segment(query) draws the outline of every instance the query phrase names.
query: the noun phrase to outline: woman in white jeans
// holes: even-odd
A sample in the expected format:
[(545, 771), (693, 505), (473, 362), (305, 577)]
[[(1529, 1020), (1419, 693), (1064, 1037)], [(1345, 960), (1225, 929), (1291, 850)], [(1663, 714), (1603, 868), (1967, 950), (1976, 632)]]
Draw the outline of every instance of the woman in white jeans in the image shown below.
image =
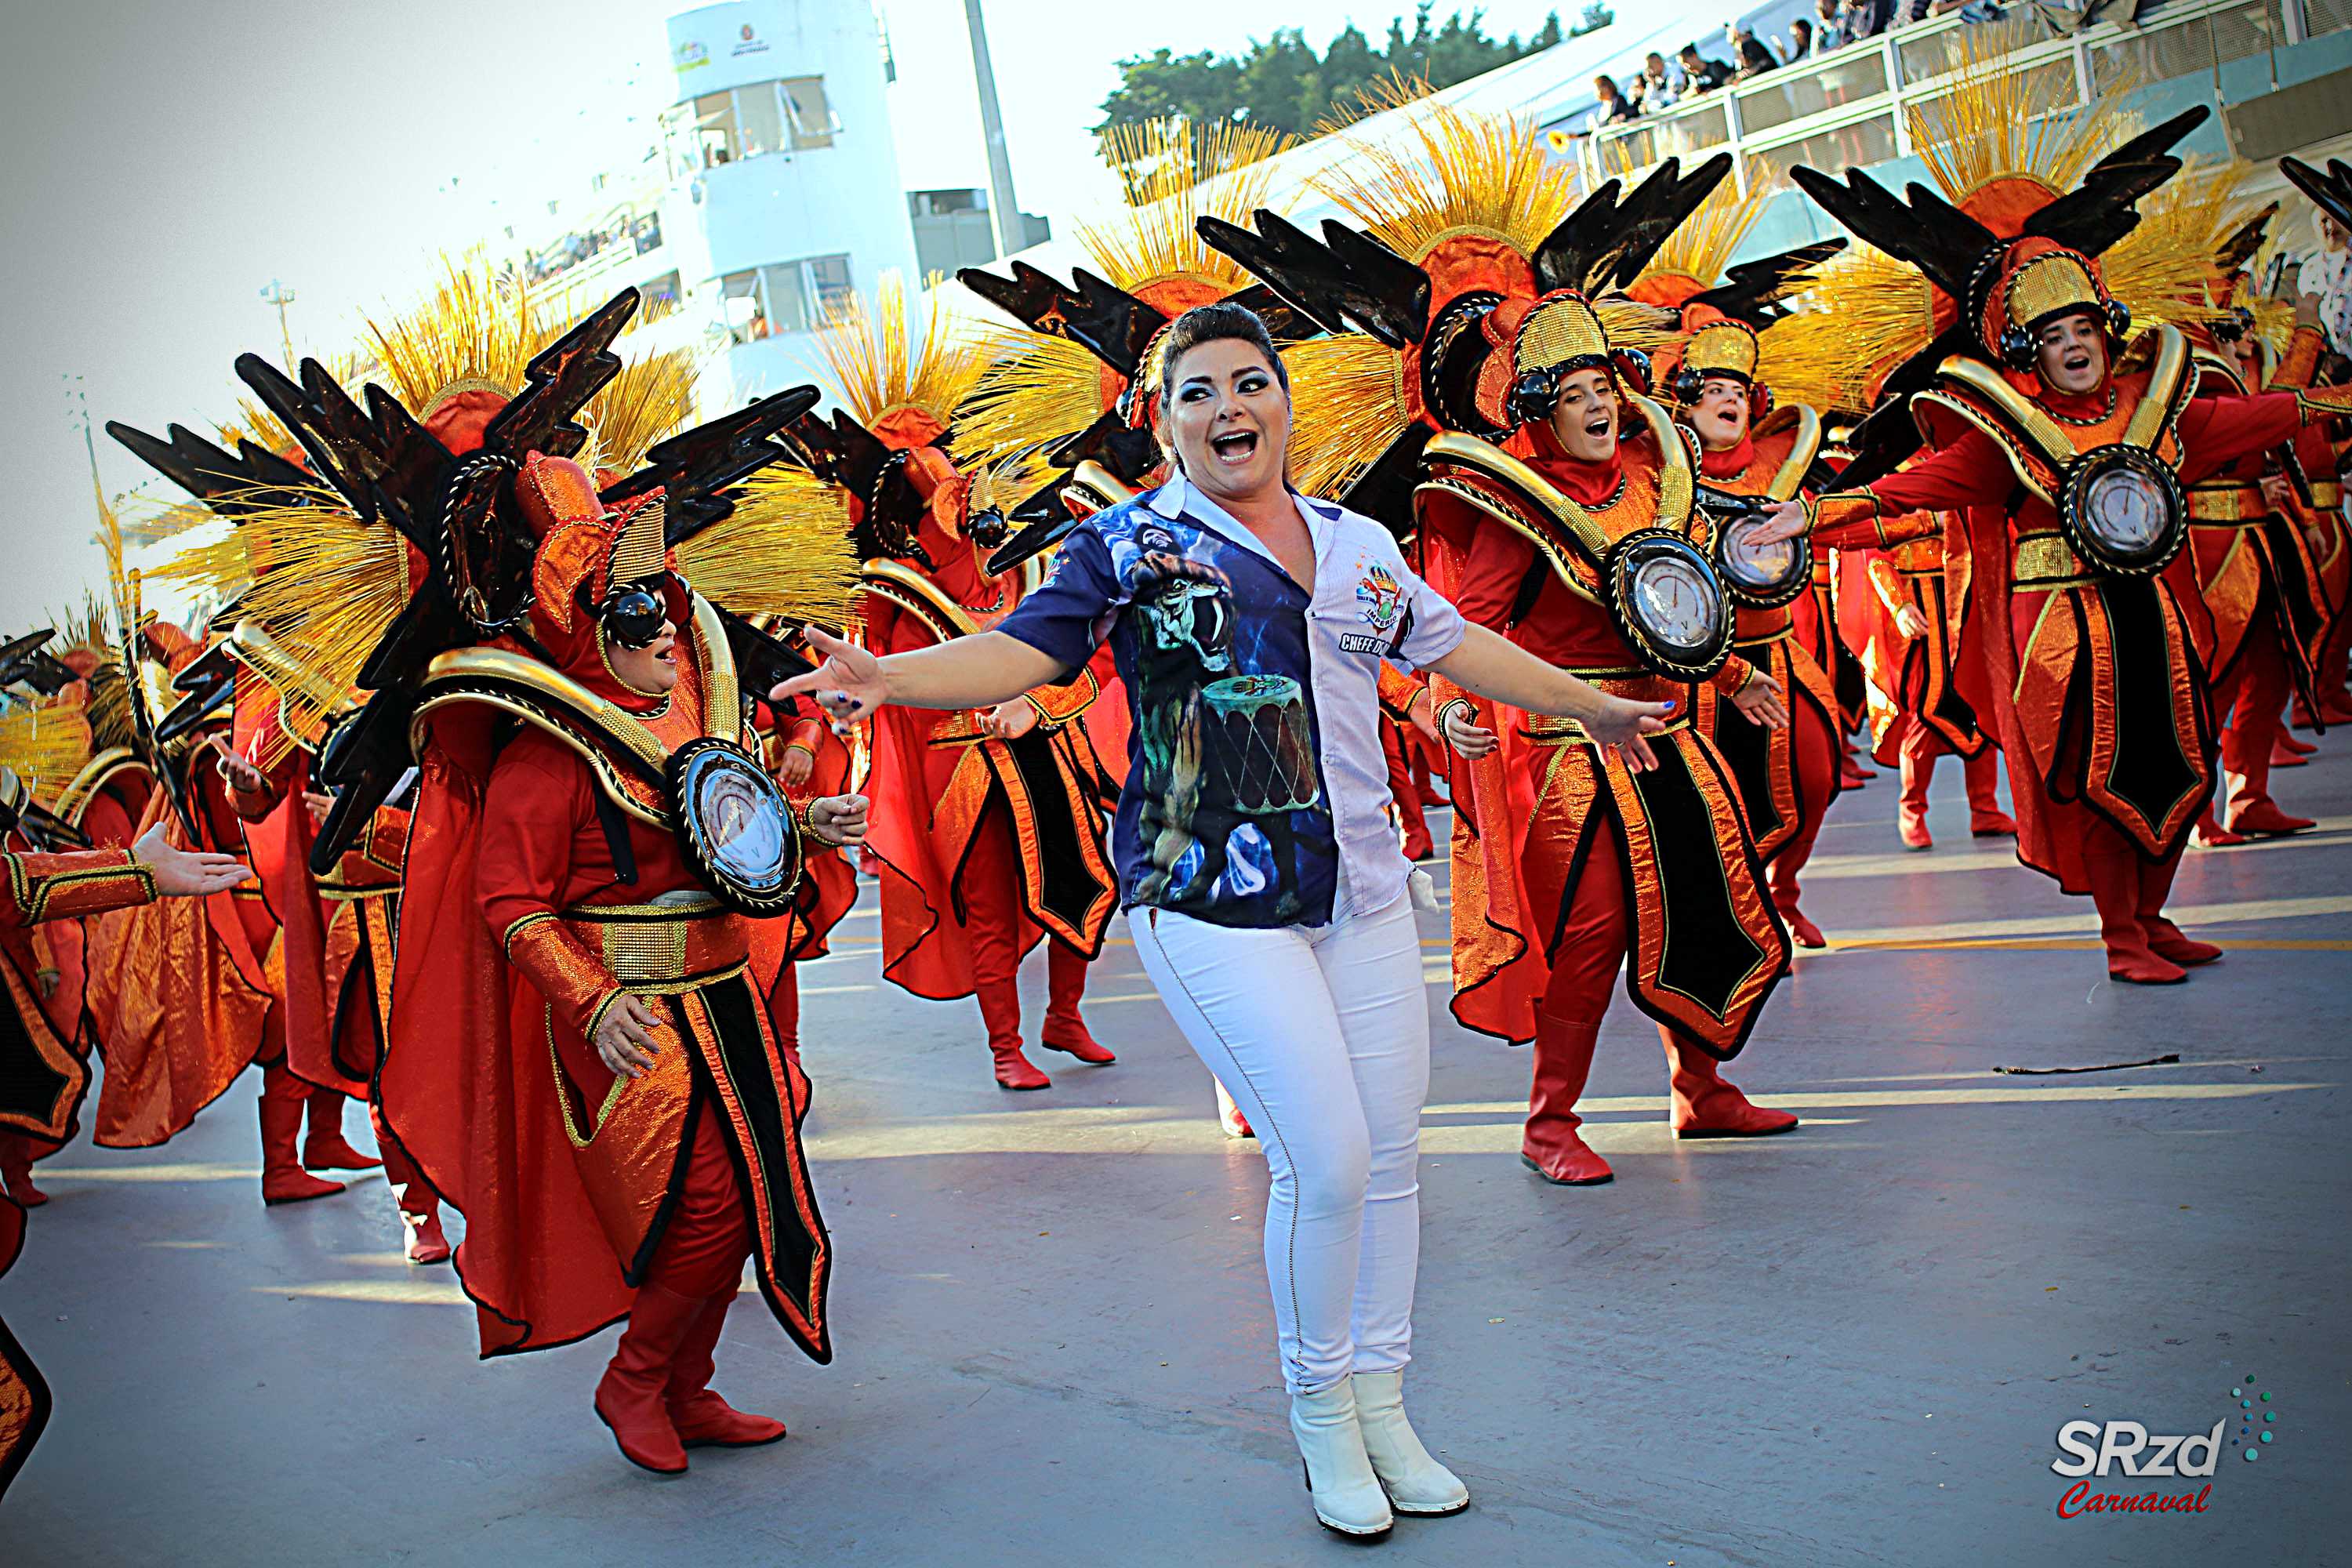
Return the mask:
[(1465, 621), (1408, 568), (1385, 529), (1335, 504), (1298, 495), (1286, 481), (1291, 411), (1286, 371), (1255, 315), (1225, 303), (1187, 311), (1163, 333), (1156, 362), (1157, 431), (1175, 467), (1167, 484), (1088, 518), (1063, 542), (1048, 580), (991, 632), (882, 659), (811, 629), (824, 666), (775, 689), (777, 698), (812, 691), (841, 724), (892, 701), (930, 708), (987, 708), (1078, 669), (1108, 639), (1131, 710), (1130, 766), (1110, 837), (1125, 908), (1142, 963), (1187, 1039), (1255, 1128), (1270, 1165), (1265, 1250), (1291, 1419), (1318, 1519), (1351, 1538), (1385, 1535), (1395, 1514), (1447, 1515), (1468, 1506), (1467, 1488), (1425, 1451), (1402, 1410), (1418, 1247), (1418, 1125), (1428, 1079), (1428, 1012), (1404, 860), (1385, 814), (1389, 800), (1376, 694), (1381, 664), (1430, 668), (1497, 702), (1576, 720), (1637, 769), (1652, 763), (1641, 735), (1660, 726), (1673, 707), (1612, 699)]

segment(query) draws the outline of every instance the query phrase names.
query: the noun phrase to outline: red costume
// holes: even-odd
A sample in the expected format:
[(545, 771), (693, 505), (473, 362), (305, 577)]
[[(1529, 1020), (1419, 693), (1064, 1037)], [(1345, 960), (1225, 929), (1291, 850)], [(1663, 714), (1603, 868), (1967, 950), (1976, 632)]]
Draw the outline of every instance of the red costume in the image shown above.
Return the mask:
[[(12, 1016), (23, 1026), (20, 1040), (0, 1040), (0, 1079), (10, 1087), (0, 1098), (0, 1131), (23, 1133), (47, 1142), (62, 1142), (69, 1134), (89, 1075), (86, 1063), (66, 1040), (42, 1026), (41, 1008), (27, 1005), (26, 964), (32, 960), (31, 937), (41, 922), (64, 922), (152, 902), (157, 896), (152, 874), (123, 847), (68, 854), (0, 853), (0, 973), (16, 1005), (14, 1013), (0, 1005), (0, 1027)], [(52, 1413), (51, 1393), (21, 1345), (0, 1321), (0, 1496), (19, 1471)], [(0, 1193), (0, 1276), (5, 1276), (22, 1251), (26, 1210), (13, 1196)]]
[[(2017, 824), (1998, 805), (1998, 750), (1959, 690), (1955, 663), (1965, 602), (1955, 602), (1946, 571), (1944, 531), (1962, 525), (1948, 512), (1937, 518), (1937, 531), (1906, 540), (1885, 551), (1867, 552), (1866, 570), (1874, 596), (1885, 611), (1873, 643), (1881, 658), (1882, 687), (1894, 700), (1893, 711), (1874, 747), (1879, 762), (1894, 761), (1899, 767), (1898, 834), (1906, 849), (1922, 850), (1933, 847), (1926, 821), (1929, 786), (1937, 757), (1954, 754), (1962, 760), (1972, 835), (1982, 837), (2013, 836)], [(1921, 623), (1916, 634), (1903, 631), (1896, 619), (1907, 607)]]
[[(1045, 1089), (1051, 1081), (1024, 1055), (1017, 974), (1024, 954), (1048, 938), (1048, 1005), (1038, 1041), (1096, 1066), (1116, 1058), (1092, 1038), (1079, 1012), (1087, 970), (1118, 902), (1099, 804), (1112, 787), (1080, 721), (1099, 694), (1090, 668), (1062, 685), (1038, 689), (1022, 701), (1029, 727), (1010, 741), (983, 731), (981, 714), (888, 707), (871, 721), (872, 850), (880, 879), (884, 976), (928, 1000), (977, 996), (999, 1086), (1008, 1089)], [(892, 367), (875, 343), (905, 330), (903, 295), (887, 280), (875, 322), (859, 314), (828, 333), (824, 344), (849, 409), (829, 424), (806, 419), (794, 430), (825, 481), (815, 505), (831, 509), (866, 558), (860, 585), (863, 642), (878, 655), (909, 650), (987, 630), (1013, 608), (1043, 563), (992, 575), (981, 552), (1003, 543), (1006, 526), (991, 469), (961, 470), (946, 454), (950, 419), (981, 373), (978, 357), (941, 343), (935, 321), (915, 362)]]
[(2097, 903), (2112, 974), (2158, 984), (2182, 978), (2181, 963), (2208, 962), (2219, 951), (2186, 939), (2161, 913), (2186, 837), (2214, 783), (2201, 665), (2201, 605), (2164, 577), (2104, 578), (2090, 574), (2064, 540), (2052, 501), (2062, 441), (2082, 451), (2105, 443), (2145, 443), (2192, 482), (2292, 436), (2320, 411), (2287, 393), (2254, 398), (2186, 398), (2186, 352), (2176, 334), (2152, 371), (2110, 376), (2098, 393), (2074, 397), (1982, 367), (1914, 407), (1936, 453), (1913, 468), (1822, 502), (1816, 542), (1894, 544), (1900, 536), (1883, 521), (1904, 513), (1965, 512), (1967, 563), (1980, 662), (1965, 663), (1967, 696), (1976, 712), (1996, 714), (2004, 752), (2027, 765), (2011, 769), (2021, 859)]
[[(2290, 696), (2309, 707), (2317, 691), (2315, 658), (2328, 629), (2318, 561), (2303, 529), (2264, 492), (2265, 474), (2280, 472), (2281, 455), (2257, 449), (2188, 486), (2190, 554), (2211, 627), (2211, 645), (2203, 653), (2211, 681), (2211, 708), (2220, 735), (2226, 810), (2207, 810), (2200, 833), (2210, 841), (2295, 832), (2313, 826), (2310, 819), (2286, 816), (2268, 796), (2268, 777)], [(2242, 397), (2260, 384), (2235, 355), (2201, 348), (2196, 354), (2200, 395)], [(2323, 428), (2291, 432), (2290, 447), (2301, 437), (2326, 434)]]

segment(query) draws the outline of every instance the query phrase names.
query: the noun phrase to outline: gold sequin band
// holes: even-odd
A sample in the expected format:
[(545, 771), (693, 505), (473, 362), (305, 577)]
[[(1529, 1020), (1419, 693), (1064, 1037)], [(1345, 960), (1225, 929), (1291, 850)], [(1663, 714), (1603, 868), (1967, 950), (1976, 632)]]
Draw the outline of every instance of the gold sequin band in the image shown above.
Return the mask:
[(2021, 535), (2014, 543), (2011, 572), (2013, 588), (2030, 590), (2047, 589), (2083, 584), (2093, 580), (2083, 563), (2063, 536), (2054, 532)]
[[(1671, 733), (1689, 727), (1694, 707), (1689, 686), (1645, 669), (1625, 668), (1573, 668), (1568, 671), (1607, 695), (1640, 701), (1675, 701), (1678, 711), (1657, 733)], [(1590, 743), (1590, 737), (1580, 721), (1559, 716), (1531, 715), (1522, 736), (1541, 744)]]
[(2315, 479), (2308, 481), (2314, 508), (2331, 510), (2339, 510), (2343, 503), (2343, 490), (2340, 481)]
[(2252, 524), (2261, 522), (2273, 510), (2259, 486), (2229, 481), (2202, 483), (2188, 487), (2186, 496), (2188, 515), (2192, 524)]
[(750, 921), (712, 900), (695, 903), (574, 907), (559, 917), (565, 930), (590, 952), (601, 953), (604, 966), (626, 991), (638, 994), (684, 992), (739, 972), (748, 957)]

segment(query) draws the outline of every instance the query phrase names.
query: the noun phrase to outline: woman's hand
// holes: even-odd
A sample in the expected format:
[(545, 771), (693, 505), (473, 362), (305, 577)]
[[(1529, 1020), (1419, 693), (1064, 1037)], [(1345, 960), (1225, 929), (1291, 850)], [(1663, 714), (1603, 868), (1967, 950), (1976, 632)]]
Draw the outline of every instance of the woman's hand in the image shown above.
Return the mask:
[(1675, 701), (1647, 702), (1602, 694), (1595, 710), (1580, 721), (1588, 736), (1605, 749), (1614, 751), (1629, 772), (1651, 771), (1658, 766), (1655, 756), (1643, 736), (1660, 731), (1677, 709)]
[(251, 879), (251, 870), (233, 857), (224, 854), (180, 849), (166, 841), (163, 826), (158, 822), (131, 847), (134, 860), (149, 868), (159, 897), (204, 896), (226, 890)]
[(1905, 604), (1895, 612), (1894, 622), (1898, 633), (1907, 640), (1916, 640), (1925, 636), (1929, 628), (1925, 616), (1916, 605)]
[(1475, 710), (1465, 702), (1451, 702), (1443, 714), (1441, 726), (1445, 742), (1456, 754), (1473, 760), (1484, 757), (1495, 751), (1498, 743), (1496, 732), (1475, 723)]
[(810, 803), (806, 819), (811, 832), (823, 842), (834, 847), (853, 847), (863, 843), (866, 832), (869, 800), (860, 794), (817, 798)]
[(253, 763), (227, 748), (215, 735), (213, 740), (218, 771), (232, 791), (250, 796), (263, 796), (268, 794), (268, 779)]
[(983, 735), (1001, 741), (1011, 741), (1029, 732), (1038, 723), (1039, 714), (1035, 706), (1024, 697), (1011, 700), (980, 714), (977, 721), (977, 727)]
[(1769, 730), (1785, 729), (1789, 723), (1789, 712), (1782, 689), (1776, 679), (1759, 668), (1732, 699), (1734, 706), (1751, 722)]
[(655, 1034), (666, 1025), (651, 1005), (636, 996), (625, 994), (615, 998), (597, 1023), (592, 1040), (600, 1059), (615, 1076), (634, 1079), (654, 1068), (660, 1048)]
[(1759, 546), (1798, 537), (1810, 531), (1802, 501), (1793, 500), (1780, 502), (1766, 510), (1767, 521), (1748, 535), (1750, 544)]
[(789, 745), (779, 753), (775, 774), (777, 784), (788, 793), (807, 783), (813, 773), (814, 759), (812, 752), (805, 746)]
[(826, 658), (815, 670), (777, 684), (768, 694), (772, 704), (801, 694), (810, 694), (828, 715), (835, 734), (846, 734), (848, 726), (872, 714), (889, 700), (889, 681), (878, 658), (872, 653), (812, 625), (804, 629), (810, 646)]

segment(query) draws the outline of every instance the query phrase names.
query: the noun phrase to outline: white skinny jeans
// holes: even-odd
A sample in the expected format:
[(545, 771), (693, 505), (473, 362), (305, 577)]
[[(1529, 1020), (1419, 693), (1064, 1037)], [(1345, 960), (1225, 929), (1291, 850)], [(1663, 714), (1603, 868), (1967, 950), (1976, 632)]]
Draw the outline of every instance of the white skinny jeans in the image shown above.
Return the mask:
[(1291, 1394), (1318, 1392), (1357, 1372), (1401, 1371), (1407, 1364), (1419, 1241), (1418, 1131), (1429, 1078), (1429, 1032), (1418, 938), (1409, 897), (1320, 928), (1234, 929), (1140, 907), (1130, 911), (1129, 925), (1143, 965), (1187, 1039), (1249, 1120), (1267, 1158), (1270, 1178), (1264, 1240), (1284, 1380)]

